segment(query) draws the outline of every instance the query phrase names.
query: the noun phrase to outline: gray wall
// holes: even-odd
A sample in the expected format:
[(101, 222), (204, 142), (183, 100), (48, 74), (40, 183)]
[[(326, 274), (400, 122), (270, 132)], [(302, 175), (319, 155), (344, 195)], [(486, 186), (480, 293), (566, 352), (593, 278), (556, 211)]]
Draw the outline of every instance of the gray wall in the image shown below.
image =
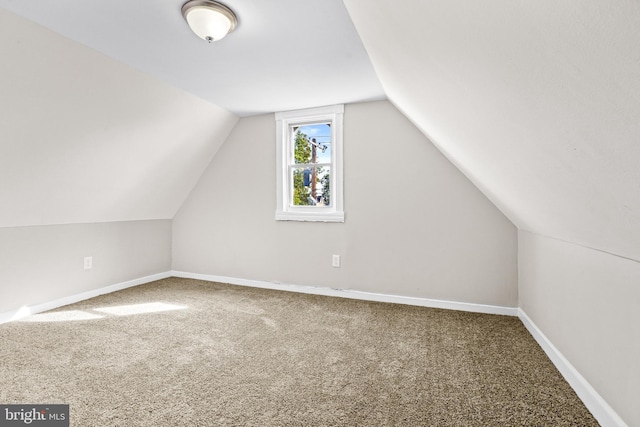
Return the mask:
[(640, 263), (596, 250), (526, 232), (519, 231), (519, 287), (520, 307), (534, 322), (558, 349), (625, 421), (629, 425), (640, 425), (640, 363)]
[[(195, 273), (431, 298), (514, 307), (517, 303), (517, 233), (515, 227), (389, 102), (346, 105), (344, 118), (345, 194), (346, 223), (312, 223), (275, 221), (275, 123), (273, 115), (254, 116), (240, 120), (174, 219), (173, 226), (173, 269)], [(342, 255), (342, 268), (331, 268), (331, 254)]]
[[(0, 314), (28, 306), (44, 303), (76, 294), (170, 270), (171, 258), (171, 220), (166, 220), (141, 221), (0, 228)], [(90, 271), (83, 268), (84, 256), (93, 256), (93, 267)]]

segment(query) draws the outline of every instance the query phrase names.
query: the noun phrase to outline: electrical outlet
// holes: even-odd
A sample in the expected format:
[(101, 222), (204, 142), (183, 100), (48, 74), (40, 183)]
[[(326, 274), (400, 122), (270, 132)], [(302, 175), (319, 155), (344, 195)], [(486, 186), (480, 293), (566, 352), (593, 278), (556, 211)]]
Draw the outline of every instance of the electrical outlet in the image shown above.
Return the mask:
[(334, 254), (333, 256), (332, 254), (332, 267), (340, 268), (340, 255), (338, 255)]
[(85, 270), (92, 269), (92, 257), (90, 256), (88, 257), (84, 257), (84, 268)]

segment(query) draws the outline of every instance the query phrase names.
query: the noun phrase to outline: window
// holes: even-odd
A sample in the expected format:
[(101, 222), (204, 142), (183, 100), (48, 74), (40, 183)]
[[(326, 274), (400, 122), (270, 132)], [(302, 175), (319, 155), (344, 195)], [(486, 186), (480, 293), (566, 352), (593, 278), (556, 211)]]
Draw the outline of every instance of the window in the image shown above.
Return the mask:
[(277, 199), (276, 220), (344, 222), (342, 172), (342, 130), (343, 104), (326, 107), (276, 113), (277, 169)]

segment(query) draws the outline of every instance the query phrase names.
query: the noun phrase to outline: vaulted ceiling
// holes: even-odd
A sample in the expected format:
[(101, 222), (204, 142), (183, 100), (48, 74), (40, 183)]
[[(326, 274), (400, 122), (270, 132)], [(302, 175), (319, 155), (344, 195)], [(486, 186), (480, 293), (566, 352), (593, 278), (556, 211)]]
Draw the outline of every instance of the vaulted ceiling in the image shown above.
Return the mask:
[(20, 1), (0, 0), (1, 73), (0, 130), (0, 197), (11, 206), (0, 214), (0, 226), (172, 217), (239, 116), (338, 103), (388, 98), (520, 228), (640, 261), (640, 6), (636, 1), (589, 0), (573, 2), (370, 0), (226, 0), (239, 16), (239, 28), (221, 42), (209, 46), (191, 34), (180, 13), (181, 1)]
[(233, 9), (238, 17), (238, 26), (223, 42), (208, 44), (192, 33), (181, 14), (181, 7), (186, 0), (55, 0), (34, 0), (24, 1), (0, 0), (0, 6), (132, 67), (241, 116), (340, 103), (382, 99), (385, 95), (355, 29), (341, 0), (234, 0), (223, 2)]
[(235, 115), (217, 106), (140, 73), (95, 51), (0, 9), (0, 177), (0, 227), (172, 218), (238, 119)]
[(420, 1), (344, 0), (389, 99), (400, 109), (521, 229), (639, 260), (640, 255), (640, 3), (633, 1), (589, 0), (577, 2), (535, 1)]

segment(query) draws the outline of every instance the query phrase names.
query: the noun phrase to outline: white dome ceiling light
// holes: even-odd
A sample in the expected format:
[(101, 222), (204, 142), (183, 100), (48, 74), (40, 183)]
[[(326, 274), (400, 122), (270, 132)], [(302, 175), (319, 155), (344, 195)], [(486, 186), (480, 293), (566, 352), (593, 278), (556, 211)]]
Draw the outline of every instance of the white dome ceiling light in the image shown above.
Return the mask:
[(209, 42), (220, 40), (235, 29), (237, 25), (237, 19), (235, 13), (225, 5), (211, 0), (191, 0), (182, 5), (182, 14), (192, 31), (199, 37)]

